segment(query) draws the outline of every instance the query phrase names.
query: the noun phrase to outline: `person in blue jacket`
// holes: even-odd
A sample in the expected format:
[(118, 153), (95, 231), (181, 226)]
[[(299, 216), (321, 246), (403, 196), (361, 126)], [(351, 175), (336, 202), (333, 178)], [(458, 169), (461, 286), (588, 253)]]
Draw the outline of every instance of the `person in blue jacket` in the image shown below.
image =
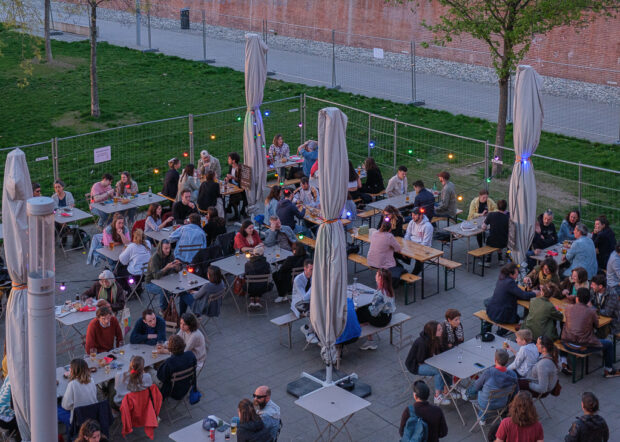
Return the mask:
[(359, 322), (357, 316), (354, 303), (352, 298), (347, 298), (347, 316), (346, 321), (345, 328), (339, 337), (337, 338), (336, 343), (338, 345), (345, 345), (356, 342), (361, 334), (361, 327)]
[(305, 176), (310, 177), (311, 168), (318, 158), (318, 143), (313, 140), (308, 140), (298, 148), (298, 154), (304, 158), (303, 171)]
[(424, 183), (420, 180), (418, 180), (413, 184), (416, 194), (414, 201), (414, 208), (419, 207), (424, 210), (423, 212), (426, 217), (431, 221), (434, 216), (434, 211), (435, 197), (430, 191), (425, 188)]
[(152, 309), (145, 309), (142, 314), (142, 320), (137, 321), (130, 335), (130, 344), (138, 344), (155, 345), (159, 342), (164, 342), (166, 338), (165, 322), (163, 318), (157, 316)]

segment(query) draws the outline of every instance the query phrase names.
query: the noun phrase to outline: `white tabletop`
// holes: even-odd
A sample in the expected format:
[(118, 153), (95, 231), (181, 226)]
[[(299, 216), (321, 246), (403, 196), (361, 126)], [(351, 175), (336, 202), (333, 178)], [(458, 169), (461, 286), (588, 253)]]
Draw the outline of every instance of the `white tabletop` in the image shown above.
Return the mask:
[[(159, 354), (153, 359), (152, 352), (155, 346), (140, 344), (127, 344), (120, 348), (125, 349), (125, 354), (121, 356), (117, 349), (107, 352), (103, 352), (97, 355), (98, 359), (113, 353), (117, 361), (123, 364), (122, 369), (110, 369), (110, 372), (106, 374), (105, 369), (99, 367), (97, 361), (92, 362), (89, 357), (84, 357), (89, 367), (97, 367), (96, 373), (91, 373), (91, 377), (94, 382), (98, 384), (114, 379), (117, 374), (128, 371), (130, 362), (132, 357), (137, 355), (142, 356), (145, 362), (145, 368), (170, 358), (170, 353), (163, 354)], [(57, 367), (56, 372), (56, 378), (58, 382), (57, 389), (57, 397), (63, 396), (66, 390), (69, 381), (62, 375), (68, 370), (68, 366)]]
[[(207, 441), (209, 437), (209, 431), (204, 430), (202, 426), (202, 420), (169, 434), (169, 438), (177, 442), (187, 442), (189, 441), (194, 442)], [(225, 432), (216, 431), (215, 432), (215, 442), (225, 441)], [(236, 435), (231, 435), (231, 440), (236, 440)]]
[(291, 157), (288, 157), (286, 162), (281, 162), (278, 160), (273, 162), (269, 167), (270, 169), (277, 168), (286, 168), (300, 165), (304, 162), (303, 158), (296, 157), (296, 159), (291, 159)]
[(119, 257), (122, 252), (126, 247), (127, 246), (123, 246), (116, 244), (118, 245), (115, 245), (113, 250), (112, 250), (107, 246), (96, 249), (96, 252), (112, 260), (113, 261), (118, 261)]
[(170, 274), (160, 279), (154, 279), (150, 282), (158, 286), (171, 293), (177, 294), (185, 291), (198, 289), (207, 283), (207, 280), (193, 273), (188, 273), (184, 276), (182, 272)]
[(163, 227), (165, 228), (158, 230), (160, 231), (153, 231), (153, 230), (146, 232), (145, 233), (146, 236), (158, 242), (160, 242), (165, 239), (170, 241), (170, 236), (172, 232), (172, 227)]
[[(84, 219), (91, 218), (92, 216), (91, 214), (81, 210), (77, 208), (59, 208), (54, 211), (55, 221), (62, 224), (67, 223), (75, 222)], [(71, 216), (64, 216), (69, 215)]]
[[(409, 192), (403, 195), (400, 195), (395, 197), (387, 198), (369, 203), (368, 206), (379, 210), (384, 210), (386, 206), (391, 205), (399, 209), (404, 207), (413, 206), (416, 194), (413, 190), (413, 192)], [(407, 202), (407, 197), (409, 199)]]
[[(242, 253), (237, 256), (234, 255), (223, 259), (212, 262), (211, 265), (218, 267), (221, 271), (235, 276), (239, 276), (245, 274), (245, 265), (248, 261), (244, 254)], [(292, 256), (292, 252), (281, 248), (278, 254), (275, 246), (264, 248), (264, 255), (269, 263), (272, 264), (285, 260), (287, 257)]]
[[(553, 258), (556, 262), (556, 263), (560, 264), (564, 255), (562, 254), (563, 244), (559, 243), (546, 248), (542, 250), (540, 255), (533, 255), (532, 258), (537, 261), (543, 261), (549, 257)], [(555, 256), (547, 255), (547, 251), (552, 251), (558, 253)]]
[(83, 322), (90, 321), (95, 318), (96, 309), (92, 311), (80, 312), (81, 311), (72, 312), (68, 313), (61, 316), (55, 316), (56, 320), (62, 324), (66, 326), (71, 326)]
[(371, 405), (371, 403), (339, 387), (334, 385), (321, 388), (295, 401), (295, 404), (326, 421), (333, 424)]
[(457, 235), (465, 237), (475, 236), (476, 235), (483, 232), (482, 225), (484, 221), (485, 217), (478, 217), (471, 220), (465, 221), (473, 227), (472, 229), (463, 229), (463, 222), (456, 224), (450, 225), (444, 228), (444, 230)]
[(166, 200), (167, 199), (154, 193), (145, 192), (136, 195), (131, 201), (130, 205), (131, 204), (137, 207), (146, 206), (152, 203), (158, 203)]
[(112, 199), (110, 199), (103, 202), (93, 204), (92, 207), (97, 209), (107, 214), (111, 214), (122, 211), (138, 207), (131, 201), (124, 204), (120, 202), (114, 203)]

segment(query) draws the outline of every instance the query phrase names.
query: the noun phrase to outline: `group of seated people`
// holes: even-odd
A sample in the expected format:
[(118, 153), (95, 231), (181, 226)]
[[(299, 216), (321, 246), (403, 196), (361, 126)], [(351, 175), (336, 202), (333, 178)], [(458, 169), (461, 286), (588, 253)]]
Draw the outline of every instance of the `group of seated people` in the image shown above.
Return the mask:
[[(608, 337), (620, 333), (620, 244), (618, 244), (608, 260), (606, 273), (597, 273), (588, 280), (587, 270), (581, 267), (572, 268), (569, 278), (562, 280), (558, 274), (558, 265), (552, 257), (546, 259), (528, 274), (519, 285), (519, 269), (515, 263), (506, 264), (502, 269), (492, 297), (484, 301), (487, 315), (494, 322), (500, 324), (518, 324), (525, 315), (523, 326), (531, 331), (534, 339), (544, 335), (552, 341), (560, 339), (565, 348), (575, 352), (586, 353), (602, 349), (604, 361), (604, 376), (608, 378), (620, 376), (620, 370), (614, 369), (612, 341)], [(571, 374), (573, 367), (569, 367), (565, 355), (561, 352), (560, 359), (563, 374)], [(518, 312), (518, 300), (529, 300), (529, 309), (525, 310), (526, 314), (520, 316)], [(551, 302), (552, 298), (562, 300), (565, 304), (562, 312)], [(599, 326), (599, 315), (609, 317), (611, 322), (605, 326)], [(502, 335), (509, 333), (506, 329), (498, 327), (497, 334)], [(561, 333), (558, 333), (558, 324), (562, 322)], [(490, 323), (486, 327), (490, 331)]]

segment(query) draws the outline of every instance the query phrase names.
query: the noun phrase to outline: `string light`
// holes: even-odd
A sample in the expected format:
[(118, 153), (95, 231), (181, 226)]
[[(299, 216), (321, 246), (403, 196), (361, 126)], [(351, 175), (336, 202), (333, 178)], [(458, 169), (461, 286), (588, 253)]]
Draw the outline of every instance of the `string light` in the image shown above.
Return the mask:
[(276, 179), (278, 176), (278, 174), (276, 172), (275, 175)]
[(351, 217), (351, 213), (352, 212), (348, 211), (346, 213), (347, 218), (350, 218)]
[(302, 128), (303, 127), (303, 123), (301, 122), (299, 122), (298, 125), (299, 128)]
[(463, 200), (463, 196), (462, 195), (458, 195), (457, 198), (458, 201), (462, 201)]
[(211, 140), (215, 140), (216, 139), (216, 135), (215, 134), (211, 134), (210, 137)]
[(413, 154), (413, 149), (409, 149), (408, 152), (409, 155)]
[(370, 141), (369, 143), (369, 147), (372, 148), (376, 147), (375, 146), (375, 142), (374, 141)]
[(490, 177), (489, 176), (486, 180), (487, 183), (490, 183), (492, 178)]
[(390, 222), (390, 218), (389, 217), (385, 217), (384, 220), (386, 223), (389, 222)]
[(128, 279), (128, 283), (130, 284), (134, 284), (134, 282), (135, 282), (133, 277), (131, 277)]
[(425, 213), (425, 208), (421, 207), (420, 209), (420, 213)]
[(156, 168), (153, 170), (154, 174), (158, 174), (159, 173), (159, 169)]
[(236, 119), (237, 121), (241, 121), (242, 119), (240, 115), (238, 114), (237, 113)]
[(66, 290), (66, 286), (64, 282), (62, 282), (59, 287), (60, 292), (61, 291), (65, 291)]
[(187, 270), (188, 270), (189, 273), (193, 273), (195, 272), (195, 268), (192, 266), (188, 266)]
[(266, 117), (270, 116), (270, 110), (265, 110), (264, 114)]
[(246, 252), (245, 257), (248, 259), (252, 258), (251, 257), (251, 253), (250, 252)]
[(454, 154), (453, 153), (449, 153), (448, 155), (448, 159), (450, 159), (450, 160), (454, 158)]
[(298, 236), (299, 240), (303, 240), (304, 239), (304, 235), (303, 234), (299, 234)]
[(183, 152), (183, 157), (188, 157), (189, 155), (189, 153), (187, 152)]

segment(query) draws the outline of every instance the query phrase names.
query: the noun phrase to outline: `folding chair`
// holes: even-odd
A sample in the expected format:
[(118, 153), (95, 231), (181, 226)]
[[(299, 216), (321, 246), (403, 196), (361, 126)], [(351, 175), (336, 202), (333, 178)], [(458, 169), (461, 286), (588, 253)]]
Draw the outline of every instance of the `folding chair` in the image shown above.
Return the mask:
[[(471, 403), (477, 418), (475, 422), (469, 431), (472, 432), (476, 426), (479, 426), (486, 442), (488, 442), (488, 440), (484, 430), (483, 425), (492, 425), (502, 418), (502, 416), (508, 408), (510, 402), (510, 398), (514, 393), (517, 385), (515, 384), (511, 386), (503, 389), (493, 390), (489, 393), (489, 395), (486, 407), (483, 410), (479, 405), (477, 400), (470, 401)], [(494, 401), (500, 399), (505, 399), (507, 404), (497, 409), (489, 409), (490, 404)], [(489, 422), (489, 418), (486, 416), (490, 414), (493, 420)]]
[[(217, 330), (217, 333), (222, 333), (218, 323), (219, 321), (219, 314), (216, 316), (210, 316), (207, 314), (203, 314), (203, 312), (194, 312), (200, 314), (199, 326), (206, 338), (208, 335), (206, 327), (209, 322), (213, 322)], [(213, 302), (219, 302), (221, 303), (227, 291), (228, 290), (224, 289), (219, 292), (209, 295), (204, 311), (208, 311), (208, 306)], [(206, 320), (202, 321), (204, 317)]]
[(148, 269), (148, 262), (142, 266), (141, 271), (141, 275), (139, 276), (137, 281), (134, 281), (133, 287), (130, 293), (125, 300), (127, 304), (134, 295), (143, 307), (143, 304), (139, 291), (145, 278), (146, 272)]
[(165, 321), (165, 328), (167, 336), (169, 333), (170, 335), (178, 333), (179, 327), (177, 324), (177, 323), (169, 321)]
[[(272, 281), (272, 277), (271, 272), (270, 274), (260, 275), (245, 275), (246, 289), (246, 312), (248, 316), (250, 315), (249, 302), (249, 298), (252, 297), (249, 293), (249, 288), (250, 284), (260, 284), (258, 283), (268, 284)], [(268, 305), (267, 301), (264, 296), (269, 291), (265, 291), (259, 299), (259, 303), (264, 303), (264, 315), (268, 315)]]
[[(195, 365), (186, 369), (172, 374), (171, 383), (171, 391), (173, 391), (176, 383), (187, 380), (194, 380), (189, 384), (194, 386), (196, 374)], [(184, 405), (188, 415), (192, 418), (191, 412), (189, 407), (188, 400), (189, 391), (191, 390), (191, 385), (190, 387), (180, 400), (176, 400), (168, 396), (166, 399), (180, 403)], [(167, 407), (166, 411), (170, 422), (172, 424), (178, 420), (186, 416), (182, 414), (179, 414), (176, 419), (173, 420), (170, 414), (170, 407)], [(173, 407), (177, 409), (177, 406)]]
[[(178, 245), (178, 251), (181, 253), (194, 253), (194, 256), (200, 249), (201, 251), (201, 245), (199, 244), (191, 244), (187, 245)], [(190, 263), (185, 263), (188, 264)]]
[(215, 239), (215, 243), (221, 247), (222, 251), (222, 256), (225, 257), (230, 256), (234, 254), (234, 238), (237, 232), (226, 232), (228, 233), (221, 234)]

